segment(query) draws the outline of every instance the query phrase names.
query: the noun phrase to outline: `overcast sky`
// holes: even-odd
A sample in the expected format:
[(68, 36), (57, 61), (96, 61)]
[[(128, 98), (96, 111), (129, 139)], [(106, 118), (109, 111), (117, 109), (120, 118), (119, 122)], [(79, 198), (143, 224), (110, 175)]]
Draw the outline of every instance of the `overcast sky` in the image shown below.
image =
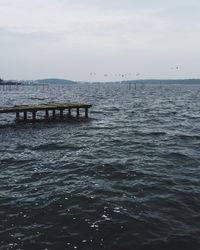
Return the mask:
[(76, 80), (93, 81), (121, 80), (123, 73), (124, 79), (151, 78), (200, 78), (200, 0), (194, 0), (69, 0), (0, 0), (0, 76), (6, 79), (34, 79), (52, 77)]

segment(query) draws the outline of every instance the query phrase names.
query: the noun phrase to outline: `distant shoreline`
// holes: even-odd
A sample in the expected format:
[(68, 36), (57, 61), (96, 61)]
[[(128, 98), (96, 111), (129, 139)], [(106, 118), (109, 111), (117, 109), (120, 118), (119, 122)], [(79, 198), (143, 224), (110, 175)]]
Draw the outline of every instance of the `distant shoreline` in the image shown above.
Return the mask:
[(36, 85), (53, 84), (62, 84), (60, 85), (69, 84), (78, 84), (76, 83), (85, 84), (115, 84), (113, 83), (120, 84), (200, 84), (200, 79), (138, 79), (132, 80), (112, 81), (77, 81), (62, 79), (52, 78), (48, 78), (50, 79), (29, 80), (18, 81), (16, 80), (2, 80), (1, 78), (0, 85), (28, 85), (32, 84)]

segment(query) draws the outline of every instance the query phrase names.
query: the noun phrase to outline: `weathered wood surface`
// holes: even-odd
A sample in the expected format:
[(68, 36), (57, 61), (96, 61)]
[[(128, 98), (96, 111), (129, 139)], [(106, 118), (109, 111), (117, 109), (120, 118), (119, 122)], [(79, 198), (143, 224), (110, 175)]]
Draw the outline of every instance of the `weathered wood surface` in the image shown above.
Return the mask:
[(67, 103), (48, 103), (46, 104), (41, 104), (23, 105), (18, 105), (11, 107), (0, 107), (0, 113), (8, 113), (25, 112), (32, 112), (44, 110), (60, 110), (69, 109), (71, 112), (71, 109), (80, 109), (82, 108), (87, 109), (93, 106), (89, 104)]

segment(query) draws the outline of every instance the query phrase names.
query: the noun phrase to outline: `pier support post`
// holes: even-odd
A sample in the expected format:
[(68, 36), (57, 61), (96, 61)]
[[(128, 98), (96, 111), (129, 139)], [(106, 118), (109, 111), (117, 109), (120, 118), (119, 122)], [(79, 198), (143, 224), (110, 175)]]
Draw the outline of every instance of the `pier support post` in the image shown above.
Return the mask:
[(71, 116), (71, 108), (69, 108), (68, 111), (68, 115)]
[(32, 114), (32, 118), (34, 124), (36, 121), (36, 111), (33, 111)]
[(16, 121), (18, 122), (20, 117), (20, 113), (18, 112), (16, 112)]
[(49, 118), (49, 110), (45, 110), (45, 120), (47, 121)]
[(63, 116), (63, 109), (60, 109), (60, 118), (62, 121), (64, 117)]
[(27, 122), (27, 113), (28, 112), (24, 111), (24, 122)]
[(57, 119), (56, 118), (56, 113), (55, 108), (52, 112), (53, 116), (53, 120)]
[(77, 108), (77, 115), (75, 116), (79, 117), (80, 115), (79, 108)]
[(88, 108), (85, 108), (85, 118), (88, 118)]

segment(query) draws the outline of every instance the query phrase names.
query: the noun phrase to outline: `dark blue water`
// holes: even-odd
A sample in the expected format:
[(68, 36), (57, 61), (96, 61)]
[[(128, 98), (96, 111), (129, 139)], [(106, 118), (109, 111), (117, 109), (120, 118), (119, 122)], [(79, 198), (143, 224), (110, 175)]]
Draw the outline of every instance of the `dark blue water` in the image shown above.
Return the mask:
[(54, 249), (134, 249), (139, 250), (154, 249), (200, 249), (200, 90), (200, 86), (138, 86), (136, 90), (134, 86), (115, 84), (109, 85), (86, 84), (80, 85), (39, 87), (31, 86), (24, 86), (17, 89), (0, 91), (1, 106), (11, 106), (17, 104), (39, 103), (56, 101), (65, 102), (69, 101), (91, 103), (93, 107), (90, 112), (88, 121), (65, 123), (14, 125), (12, 115), (7, 116), (1, 115), (1, 124), (10, 124), (0, 128), (0, 249)]

